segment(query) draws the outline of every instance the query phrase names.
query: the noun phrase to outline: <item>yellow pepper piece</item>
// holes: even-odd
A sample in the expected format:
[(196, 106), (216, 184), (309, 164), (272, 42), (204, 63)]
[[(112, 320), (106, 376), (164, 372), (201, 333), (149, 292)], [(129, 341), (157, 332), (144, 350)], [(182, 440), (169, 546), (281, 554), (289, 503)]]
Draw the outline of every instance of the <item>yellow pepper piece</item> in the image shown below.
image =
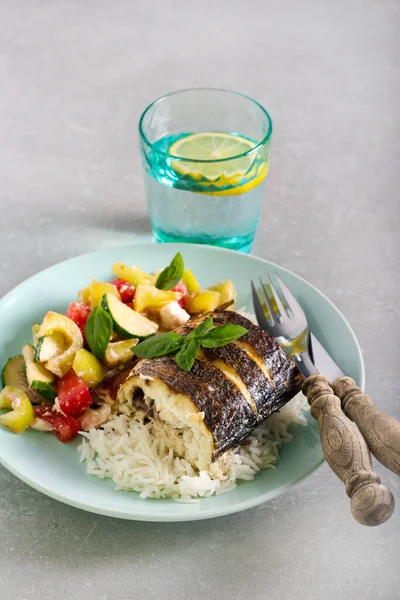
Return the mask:
[(214, 310), (218, 307), (221, 302), (221, 294), (215, 291), (209, 290), (205, 290), (192, 294), (186, 298), (185, 308), (190, 314), (197, 313), (201, 313), (210, 312)]
[(104, 282), (97, 282), (96, 280), (92, 280), (90, 298), (91, 309), (95, 308), (96, 306), (100, 305), (102, 297), (105, 293), (109, 293), (121, 300), (120, 294), (117, 289), (113, 284)]
[(85, 304), (90, 304), (91, 302), (91, 285), (89, 285), (79, 290), (78, 295), (79, 301)]
[(161, 290), (150, 284), (140, 284), (136, 289), (134, 300), (134, 310), (138, 312), (142, 312), (149, 309), (160, 309), (165, 305), (172, 301), (176, 300), (176, 296), (173, 291)]
[(36, 345), (38, 341), (38, 334), (40, 329), (40, 325), (41, 324), (37, 323), (32, 326), (33, 345), (36, 346)]
[(15, 433), (19, 433), (31, 425), (35, 417), (34, 410), (28, 396), (17, 388), (12, 386), (7, 386), (0, 392), (0, 408), (12, 409), (9, 412), (0, 416), (0, 424), (1, 424), (7, 427)]
[(119, 278), (131, 284), (136, 287), (143, 283), (154, 283), (154, 276), (147, 273), (135, 266), (130, 267), (121, 262), (117, 262), (112, 266), (112, 270), (117, 276)]
[(83, 339), (81, 331), (78, 327), (72, 320), (65, 316), (55, 312), (49, 311), (45, 316), (39, 331), (39, 337), (49, 335), (59, 331), (64, 337), (66, 341), (66, 349), (62, 351), (59, 355), (55, 356), (45, 363), (46, 368), (58, 377), (62, 377), (71, 368), (73, 360), (77, 351), (83, 347)]
[(183, 283), (185, 284), (188, 290), (189, 294), (191, 294), (200, 291), (201, 289), (200, 285), (197, 280), (193, 273), (188, 269), (185, 269), (182, 278)]
[(138, 343), (139, 339), (129, 339), (109, 344), (105, 354), (104, 360), (108, 367), (114, 368), (119, 365), (127, 362), (133, 358), (133, 353), (131, 349)]
[(236, 301), (237, 294), (233, 283), (230, 279), (226, 281), (223, 281), (206, 289), (219, 292), (221, 295), (221, 299), (220, 304), (224, 304), (231, 301), (231, 300)]
[(101, 362), (90, 352), (82, 348), (75, 355), (72, 365), (72, 367), (78, 377), (82, 379), (89, 388), (94, 386), (101, 382), (105, 374), (105, 369)]

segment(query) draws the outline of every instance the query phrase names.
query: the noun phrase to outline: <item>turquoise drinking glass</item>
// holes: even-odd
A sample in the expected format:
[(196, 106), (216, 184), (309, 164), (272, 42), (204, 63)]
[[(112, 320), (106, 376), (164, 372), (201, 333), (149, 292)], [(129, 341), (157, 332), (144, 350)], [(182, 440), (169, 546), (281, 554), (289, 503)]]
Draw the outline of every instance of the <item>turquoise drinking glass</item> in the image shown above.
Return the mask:
[(272, 129), (272, 122), (268, 113), (259, 103), (244, 95), (228, 90), (203, 88), (179, 91), (163, 96), (148, 106), (142, 114), (139, 124), (140, 146), (144, 175), (147, 204), (154, 236), (158, 242), (183, 242), (214, 245), (246, 252), (250, 251), (258, 224), (263, 201), (269, 164), (269, 157)]

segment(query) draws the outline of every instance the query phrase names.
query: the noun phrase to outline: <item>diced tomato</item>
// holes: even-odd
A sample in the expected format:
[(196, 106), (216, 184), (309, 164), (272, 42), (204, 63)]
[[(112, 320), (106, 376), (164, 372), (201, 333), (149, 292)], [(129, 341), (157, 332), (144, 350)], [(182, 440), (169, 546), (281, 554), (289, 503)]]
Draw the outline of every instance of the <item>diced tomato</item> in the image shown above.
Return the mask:
[(60, 409), (66, 416), (76, 418), (87, 408), (92, 404), (92, 401), (89, 389), (82, 379), (77, 376), (75, 372), (71, 369), (62, 378), (58, 379), (56, 385), (58, 401)]
[(79, 328), (80, 329), (85, 341), (85, 325), (91, 310), (89, 306), (85, 304), (74, 301), (70, 303), (70, 304), (66, 312), (66, 316), (76, 323)]
[(186, 286), (184, 282), (181, 279), (178, 283), (178, 284), (171, 290), (181, 295), (182, 296), (188, 295), (188, 291)]
[(180, 296), (177, 299), (178, 304), (183, 308), (185, 308), (185, 297), (188, 296), (188, 291), (186, 286), (184, 282), (181, 280), (173, 289), (172, 287), (172, 291), (178, 294)]
[(53, 432), (60, 441), (64, 443), (68, 443), (77, 435), (81, 428), (80, 422), (76, 418), (68, 417), (63, 415), (52, 407), (46, 406), (34, 406), (35, 416), (42, 419), (51, 425)]
[(125, 303), (130, 303), (133, 301), (135, 294), (135, 287), (126, 281), (118, 278), (111, 281), (110, 283), (114, 285), (118, 290), (120, 294), (122, 302)]

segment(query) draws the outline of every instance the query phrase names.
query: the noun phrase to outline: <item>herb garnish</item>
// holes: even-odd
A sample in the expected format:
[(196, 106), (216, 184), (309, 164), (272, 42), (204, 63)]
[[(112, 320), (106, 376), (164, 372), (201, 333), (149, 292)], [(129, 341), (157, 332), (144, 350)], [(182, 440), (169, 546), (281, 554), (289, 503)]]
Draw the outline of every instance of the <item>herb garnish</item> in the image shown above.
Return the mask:
[(223, 346), (232, 342), (241, 337), (247, 333), (247, 329), (238, 325), (228, 324), (214, 327), (212, 317), (210, 317), (190, 332), (187, 336), (183, 336), (175, 332), (166, 333), (146, 339), (132, 348), (132, 352), (137, 356), (141, 358), (154, 358), (172, 354), (175, 354), (175, 359), (179, 367), (188, 372), (190, 371), (193, 365), (197, 354), (201, 346), (205, 348), (213, 348)]
[(184, 262), (182, 256), (180, 252), (178, 252), (171, 261), (170, 265), (163, 270), (158, 277), (155, 285), (157, 289), (168, 290), (174, 288), (181, 279), (184, 271)]
[(96, 306), (90, 313), (85, 326), (85, 336), (89, 347), (91, 351), (99, 360), (103, 359), (110, 340), (111, 332), (112, 334), (113, 322), (109, 313), (100, 306)]

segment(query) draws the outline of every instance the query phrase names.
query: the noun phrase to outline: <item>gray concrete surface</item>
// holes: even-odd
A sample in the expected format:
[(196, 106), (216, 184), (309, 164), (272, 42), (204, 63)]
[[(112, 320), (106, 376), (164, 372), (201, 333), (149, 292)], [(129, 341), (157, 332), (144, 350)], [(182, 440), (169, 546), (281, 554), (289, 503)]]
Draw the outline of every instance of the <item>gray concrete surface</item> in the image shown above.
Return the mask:
[[(281, 1), (260, 0), (110, 1), (0, 0), (0, 234), (1, 246), (0, 295), (40, 269), (73, 255), (150, 237), (139, 160), (136, 126), (142, 108), (159, 94), (183, 87), (208, 85), (233, 88), (254, 96), (270, 110), (275, 124), (270, 175), (264, 212), (253, 252), (293, 269), (323, 290), (347, 316), (361, 341), (366, 363), (368, 390), (381, 408), (400, 417), (398, 376), (400, 360), (399, 257), (400, 119), (400, 4), (394, 0)], [(43, 599), (126, 600), (130, 599), (311, 600), (394, 600), (399, 597), (400, 480), (377, 464), (377, 471), (396, 496), (398, 508), (391, 520), (379, 529), (362, 528), (351, 519), (342, 485), (324, 465), (300, 487), (257, 509), (212, 521), (183, 524), (151, 524), (119, 521), (82, 512), (44, 497), (0, 467), (0, 596), (2, 600)]]

